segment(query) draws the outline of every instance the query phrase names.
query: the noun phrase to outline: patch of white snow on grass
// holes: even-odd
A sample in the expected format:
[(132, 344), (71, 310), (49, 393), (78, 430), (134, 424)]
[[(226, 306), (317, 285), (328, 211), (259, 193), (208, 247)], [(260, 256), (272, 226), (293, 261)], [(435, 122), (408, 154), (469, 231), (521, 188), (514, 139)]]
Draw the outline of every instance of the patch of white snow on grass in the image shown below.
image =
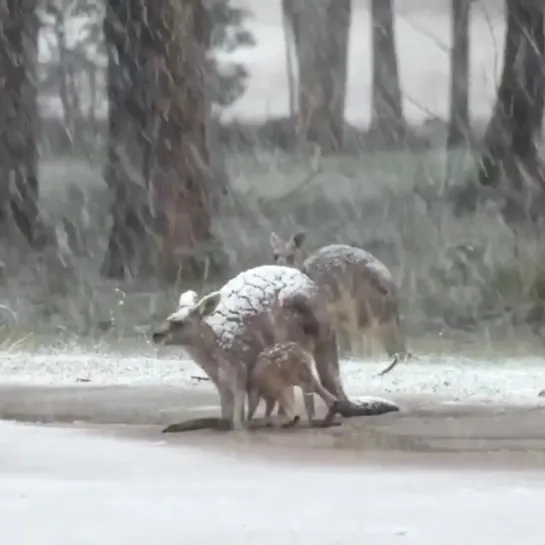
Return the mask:
[[(125, 355), (87, 351), (61, 351), (33, 354), (18, 352), (0, 353), (0, 382), (7, 383), (42, 385), (66, 385), (78, 383), (94, 385), (155, 385), (166, 384), (188, 385), (196, 383), (194, 377), (203, 377), (204, 373), (195, 363), (184, 357), (161, 357)], [(207, 382), (198, 381), (198, 385), (207, 385)]]
[[(348, 360), (341, 362), (341, 374), (348, 393), (354, 396), (370, 395), (388, 398), (392, 394), (429, 395), (460, 402), (499, 402), (544, 404), (545, 398), (538, 398), (538, 391), (545, 389), (545, 360), (537, 357), (531, 357), (493, 361), (447, 356), (430, 356), (400, 364), (391, 372), (383, 377), (376, 376), (388, 364), (385, 359), (369, 361)], [(205, 389), (214, 388), (210, 382), (194, 379), (205, 375), (199, 367), (180, 352), (180, 357), (153, 355), (127, 355), (96, 351), (59, 350), (40, 353), (10, 352), (0, 353), (0, 383), (62, 386), (74, 384), (89, 385), (176, 385)]]
[(421, 395), (431, 395), (463, 402), (486, 402), (531, 403), (542, 404), (544, 400), (537, 397), (539, 391), (545, 388), (545, 359), (536, 357), (531, 357), (512, 359), (508, 358), (496, 361), (447, 356), (430, 356), (417, 361), (413, 360), (400, 364), (388, 374), (382, 377), (377, 374), (384, 368), (387, 362), (379, 364), (373, 362), (349, 361), (342, 363), (342, 372), (348, 391), (356, 394), (365, 393), (386, 395), (390, 393), (397, 393)]

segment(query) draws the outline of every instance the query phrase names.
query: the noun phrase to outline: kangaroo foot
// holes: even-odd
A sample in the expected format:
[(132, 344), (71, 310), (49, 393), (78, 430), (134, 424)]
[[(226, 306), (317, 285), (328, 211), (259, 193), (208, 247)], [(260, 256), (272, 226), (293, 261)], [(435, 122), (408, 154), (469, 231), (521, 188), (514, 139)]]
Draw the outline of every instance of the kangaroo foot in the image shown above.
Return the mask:
[(338, 402), (337, 408), (342, 417), (346, 418), (362, 416), (369, 416), (385, 414), (391, 412), (397, 412), (401, 409), (393, 402), (378, 399), (358, 403), (348, 400)]
[(293, 419), (287, 422), (283, 423), (281, 427), (284, 429), (288, 429), (293, 427), (300, 421), (300, 417), (301, 416), (297, 415), (293, 417)]
[(336, 401), (332, 403), (325, 418), (320, 422), (319, 421), (319, 426), (322, 427), (340, 426), (342, 422), (338, 421), (334, 421), (335, 416), (340, 413), (340, 401)]
[(231, 423), (227, 420), (216, 417), (203, 417), (189, 420), (169, 425), (162, 430), (162, 433), (175, 433), (210, 429), (222, 431), (226, 431), (231, 429)]

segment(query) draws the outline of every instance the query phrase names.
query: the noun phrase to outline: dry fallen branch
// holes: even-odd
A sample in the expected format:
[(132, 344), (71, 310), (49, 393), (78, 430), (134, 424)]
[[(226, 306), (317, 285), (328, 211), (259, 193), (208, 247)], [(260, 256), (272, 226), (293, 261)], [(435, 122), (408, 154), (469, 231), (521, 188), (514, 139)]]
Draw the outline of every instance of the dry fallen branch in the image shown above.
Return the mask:
[(191, 375), (191, 379), (200, 382), (204, 381), (208, 381), (211, 380), (207, 377), (194, 375)]

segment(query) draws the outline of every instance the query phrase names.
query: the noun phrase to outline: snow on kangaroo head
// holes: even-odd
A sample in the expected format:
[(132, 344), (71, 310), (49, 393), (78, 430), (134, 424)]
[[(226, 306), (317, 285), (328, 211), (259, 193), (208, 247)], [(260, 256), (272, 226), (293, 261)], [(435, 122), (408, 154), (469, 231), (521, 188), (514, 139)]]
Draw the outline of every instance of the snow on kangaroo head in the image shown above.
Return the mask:
[(178, 309), (173, 313), (167, 317), (167, 321), (175, 323), (179, 322), (183, 322), (188, 316), (191, 311), (195, 308), (199, 300), (198, 295), (195, 291), (191, 290), (182, 293), (179, 298)]

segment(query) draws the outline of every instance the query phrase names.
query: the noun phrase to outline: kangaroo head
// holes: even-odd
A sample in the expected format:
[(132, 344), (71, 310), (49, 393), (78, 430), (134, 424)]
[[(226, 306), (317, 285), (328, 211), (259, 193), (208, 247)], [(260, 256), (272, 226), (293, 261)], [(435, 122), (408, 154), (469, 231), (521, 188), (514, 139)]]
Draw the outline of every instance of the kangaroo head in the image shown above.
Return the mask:
[(185, 346), (196, 345), (203, 340), (203, 328), (209, 327), (203, 320), (215, 311), (221, 299), (221, 294), (219, 291), (213, 292), (203, 297), (199, 300), (196, 292), (192, 291), (187, 291), (182, 293), (179, 300), (178, 309), (167, 318), (164, 324), (153, 333), (153, 342), (168, 345), (174, 345)]
[(295, 234), (287, 241), (282, 240), (277, 234), (273, 232), (270, 237), (270, 242), (273, 252), (274, 264), (290, 266), (297, 266), (303, 261), (301, 249), (307, 235), (303, 232), (299, 232)]

